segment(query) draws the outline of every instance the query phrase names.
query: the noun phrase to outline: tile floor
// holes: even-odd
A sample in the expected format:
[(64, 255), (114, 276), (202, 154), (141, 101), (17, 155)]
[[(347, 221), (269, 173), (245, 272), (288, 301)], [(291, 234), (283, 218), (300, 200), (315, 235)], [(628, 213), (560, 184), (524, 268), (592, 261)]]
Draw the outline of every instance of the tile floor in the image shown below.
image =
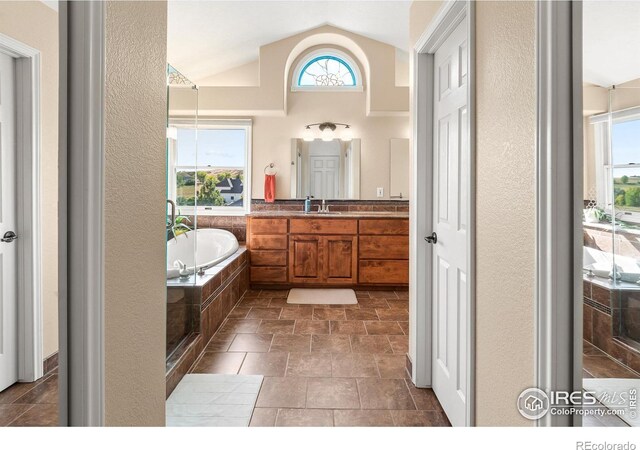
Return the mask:
[[(603, 352), (588, 342), (583, 340), (583, 378), (640, 378), (640, 376), (636, 373), (609, 357)], [(583, 427), (624, 427), (628, 426), (624, 421), (615, 416), (602, 416), (588, 415), (583, 420)], [(604, 406), (600, 406), (597, 408), (604, 408)]]
[(52, 373), (33, 383), (17, 383), (1, 392), (0, 393), (0, 426), (58, 426), (58, 377), (56, 368)]
[(391, 291), (357, 291), (358, 305), (290, 305), (286, 303), (287, 290), (252, 290), (247, 292), (229, 315), (192, 369), (192, 373), (262, 375), (264, 379), (251, 421), (251, 426), (449, 426), (448, 421), (431, 389), (417, 389), (409, 379), (405, 368), (408, 345), (408, 293)]

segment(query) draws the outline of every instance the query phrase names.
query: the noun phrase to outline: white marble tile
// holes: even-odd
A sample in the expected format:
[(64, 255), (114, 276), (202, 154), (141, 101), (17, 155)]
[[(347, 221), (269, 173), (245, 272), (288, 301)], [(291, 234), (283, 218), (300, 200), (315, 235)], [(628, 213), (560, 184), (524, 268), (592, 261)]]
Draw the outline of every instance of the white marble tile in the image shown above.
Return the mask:
[(173, 417), (182, 417), (186, 416), (199, 417), (214, 417), (239, 418), (251, 416), (253, 409), (253, 405), (235, 405), (179, 404), (168, 404), (166, 407), (166, 415)]
[(248, 426), (262, 382), (264, 377), (253, 375), (188, 374), (183, 378), (167, 401), (166, 406), (166, 426), (200, 426), (205, 427)]
[(253, 405), (255, 402), (255, 393), (218, 393), (186, 392), (181, 392), (167, 400), (167, 404), (199, 404), (222, 405)]
[(230, 418), (208, 417), (166, 417), (166, 427), (248, 427), (251, 418)]

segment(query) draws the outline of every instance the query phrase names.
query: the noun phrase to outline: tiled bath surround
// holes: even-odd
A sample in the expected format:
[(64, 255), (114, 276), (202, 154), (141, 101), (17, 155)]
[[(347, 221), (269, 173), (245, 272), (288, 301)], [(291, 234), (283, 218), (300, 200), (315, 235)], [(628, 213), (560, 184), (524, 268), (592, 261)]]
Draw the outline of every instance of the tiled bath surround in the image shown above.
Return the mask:
[(583, 333), (584, 339), (615, 360), (627, 367), (640, 373), (640, 323), (640, 290), (628, 290), (614, 289), (609, 281), (585, 278), (583, 285), (584, 306), (583, 315)]
[[(364, 211), (381, 212), (397, 212), (408, 213), (409, 209), (409, 202), (405, 200), (328, 200), (327, 203), (331, 211), (340, 212), (360, 212)], [(235, 235), (239, 242), (246, 242), (246, 218), (243, 216), (221, 216), (199, 215), (197, 218), (197, 224), (198, 228), (217, 228), (226, 230), (231, 232)], [(253, 199), (251, 211), (303, 211), (304, 207), (304, 200), (277, 200), (273, 203), (267, 203), (262, 200)], [(312, 209), (316, 209), (321, 200), (313, 200), (312, 201)], [(196, 222), (193, 216), (188, 216), (192, 224)]]
[[(583, 224), (583, 229), (584, 245), (587, 247), (598, 249), (607, 253), (613, 253), (614, 245), (614, 238), (609, 225), (603, 224)], [(640, 230), (617, 228), (615, 234), (615, 255), (629, 257), (640, 259)]]
[(242, 246), (235, 254), (220, 264), (207, 270), (204, 276), (196, 275), (187, 280), (168, 280), (167, 339), (167, 395), (168, 397), (217, 330), (223, 321), (248, 288), (249, 281), (248, 262), (248, 255), (245, 248)]

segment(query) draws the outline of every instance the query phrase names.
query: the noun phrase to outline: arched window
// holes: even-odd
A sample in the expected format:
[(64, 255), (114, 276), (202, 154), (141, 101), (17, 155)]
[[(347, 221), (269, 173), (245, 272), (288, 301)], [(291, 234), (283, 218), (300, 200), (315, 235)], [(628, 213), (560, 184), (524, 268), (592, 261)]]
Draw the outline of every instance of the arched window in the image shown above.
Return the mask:
[(346, 54), (332, 49), (325, 49), (308, 54), (298, 65), (294, 74), (292, 86), (293, 90), (362, 90), (362, 81), (358, 67)]

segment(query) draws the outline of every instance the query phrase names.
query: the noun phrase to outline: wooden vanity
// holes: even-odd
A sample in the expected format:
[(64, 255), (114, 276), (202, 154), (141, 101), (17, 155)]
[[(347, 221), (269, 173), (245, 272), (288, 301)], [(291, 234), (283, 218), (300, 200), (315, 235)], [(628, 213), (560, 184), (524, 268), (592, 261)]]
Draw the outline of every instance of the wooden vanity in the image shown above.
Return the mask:
[(247, 247), (250, 252), (250, 279), (252, 287), (338, 286), (359, 287), (408, 287), (408, 240), (409, 228), (407, 214), (314, 214), (278, 213), (253, 213), (247, 219)]

